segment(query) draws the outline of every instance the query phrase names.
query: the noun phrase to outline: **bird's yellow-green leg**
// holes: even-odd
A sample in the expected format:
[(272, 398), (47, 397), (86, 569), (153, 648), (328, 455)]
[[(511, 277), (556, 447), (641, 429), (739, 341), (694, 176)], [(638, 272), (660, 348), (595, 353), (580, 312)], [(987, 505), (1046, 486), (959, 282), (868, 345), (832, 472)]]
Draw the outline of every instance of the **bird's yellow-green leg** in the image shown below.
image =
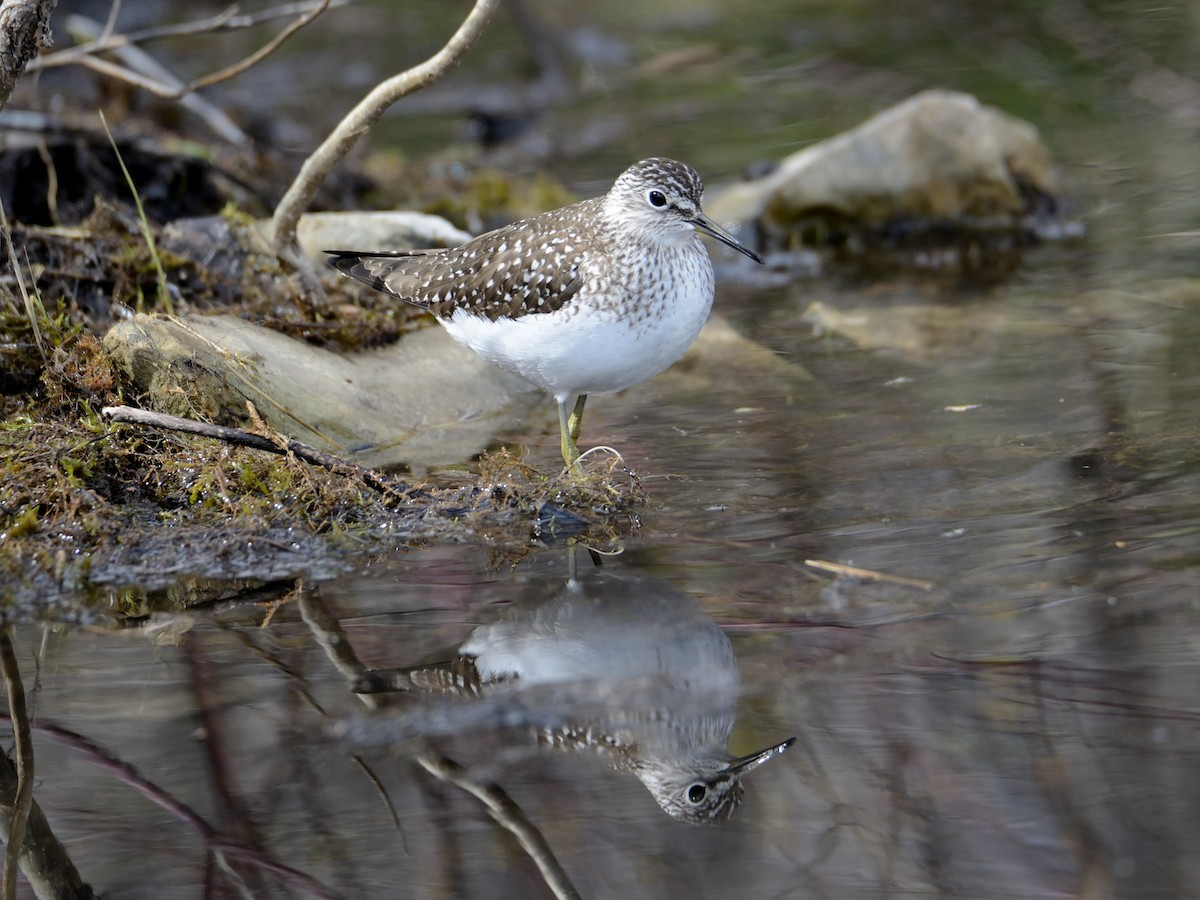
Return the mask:
[(569, 470), (574, 468), (580, 455), (576, 442), (571, 436), (571, 429), (565, 399), (558, 399), (558, 407), (560, 431), (560, 443), (562, 456)]
[(579, 395), (576, 401), (573, 412), (568, 416), (565, 397), (558, 402), (561, 450), (563, 458), (569, 468), (574, 468), (580, 456), (577, 443), (581, 430), (582, 415), (587, 395)]
[(583, 412), (587, 397), (586, 393), (578, 396), (573, 412), (568, 420), (569, 431), (572, 442), (577, 442), (581, 432), (581, 425)]

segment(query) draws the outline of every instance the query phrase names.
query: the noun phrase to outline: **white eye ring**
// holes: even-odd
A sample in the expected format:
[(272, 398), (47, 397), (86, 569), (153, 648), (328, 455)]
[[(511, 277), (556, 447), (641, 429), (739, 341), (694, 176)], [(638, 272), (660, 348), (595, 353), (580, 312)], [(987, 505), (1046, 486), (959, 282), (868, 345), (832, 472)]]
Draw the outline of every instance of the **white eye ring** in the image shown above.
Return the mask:
[(652, 189), (647, 192), (646, 198), (650, 205), (656, 208), (664, 208), (667, 204), (667, 200), (662, 191), (656, 189)]

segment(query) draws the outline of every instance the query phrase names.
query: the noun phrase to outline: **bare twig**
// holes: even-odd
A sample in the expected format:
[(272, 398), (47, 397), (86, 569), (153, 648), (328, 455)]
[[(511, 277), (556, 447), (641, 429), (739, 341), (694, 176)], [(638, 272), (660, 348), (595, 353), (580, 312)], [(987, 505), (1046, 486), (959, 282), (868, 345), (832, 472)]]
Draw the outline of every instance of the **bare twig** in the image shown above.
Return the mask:
[[(182, 107), (198, 117), (221, 138), (238, 147), (250, 148), (251, 140), (226, 113), (199, 94), (184, 92), (189, 88), (157, 59), (137, 46), (131, 44), (119, 46), (114, 52), (119, 63), (88, 54), (78, 58), (79, 64), (112, 78), (125, 81), (157, 95), (177, 99)], [(100, 24), (80, 15), (67, 16), (67, 26), (73, 36), (98, 39), (104, 36)]]
[(118, 42), (88, 19), (80, 16), (70, 16), (69, 23), (73, 30), (82, 32), (91, 40), (85, 46), (103, 46), (123, 56), (126, 66), (96, 57), (96, 50), (75, 55), (68, 61), (84, 66), (114, 79), (121, 80), (166, 99), (182, 99), (201, 89), (237, 76), (266, 58), (295, 33), (310, 23), (328, 7), (330, 0), (320, 0), (316, 4), (308, 8), (270, 41), (248, 56), (229, 66), (185, 83), (177, 79), (147, 53), (128, 41)]
[(116, 23), (120, 13), (121, 7), (121, 0), (113, 0), (110, 6), (108, 15), (98, 39), (103, 41), (110, 39), (115, 32), (116, 28)]
[(273, 219), (273, 247), (278, 257), (292, 266), (300, 277), (305, 292), (312, 298), (323, 296), (320, 285), (310, 264), (297, 246), (296, 231), (299, 218), (311, 202), (322, 182), (364, 134), (395, 101), (435, 81), (456, 65), (480, 34), (499, 4), (499, 0), (477, 0), (470, 13), (444, 47), (426, 61), (377, 85), (337, 126), (305, 162), (296, 178), (276, 208)]
[(302, 2), (287, 3), (253, 13), (240, 15), (236, 4), (211, 17), (188, 22), (163, 25), (125, 33), (103, 33), (86, 42), (41, 56), (29, 63), (27, 71), (79, 64), (83, 57), (117, 49), (123, 47), (167, 38), (205, 34), (214, 34), (250, 28), (275, 19), (305, 15), (316, 6), (338, 7), (347, 4), (352, 0), (302, 0)]
[[(242, 73), (267, 57), (299, 30), (309, 24), (328, 7), (330, 0), (321, 0), (304, 11), (269, 42), (238, 62), (185, 84), (161, 82), (113, 64), (104, 62), (95, 57), (95, 51), (78, 55), (72, 61), (95, 69), (148, 90), (165, 99), (178, 99), (200, 89), (232, 78)], [(92, 37), (92, 41), (98, 45), (109, 44), (111, 49), (132, 48), (132, 43), (128, 41), (118, 44), (113, 43), (112, 36), (101, 31)], [(72, 18), (76, 24), (83, 19), (77, 16)]]
[(234, 77), (266, 58), (295, 33), (310, 23), (328, 7), (330, 0), (322, 0), (319, 4), (293, 21), (265, 45), (239, 62), (218, 71), (194, 80), (187, 88), (188, 91), (197, 90)]
[(291, 454), (304, 461), (343, 476), (358, 479), (381, 494), (403, 498), (409, 485), (291, 439), (287, 439), (277, 443), (264, 436), (239, 429), (216, 425), (127, 406), (103, 407), (101, 414), (112, 421), (144, 425), (203, 436), (280, 455)]

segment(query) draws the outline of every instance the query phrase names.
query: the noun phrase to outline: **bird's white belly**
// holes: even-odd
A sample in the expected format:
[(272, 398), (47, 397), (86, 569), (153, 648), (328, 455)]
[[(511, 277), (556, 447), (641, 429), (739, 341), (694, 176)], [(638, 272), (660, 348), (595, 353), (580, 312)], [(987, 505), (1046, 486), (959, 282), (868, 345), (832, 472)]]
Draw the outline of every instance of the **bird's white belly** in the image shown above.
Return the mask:
[(452, 337), (491, 362), (526, 379), (558, 398), (623, 390), (661, 373), (685, 353), (706, 321), (713, 300), (713, 279), (706, 252), (700, 259), (693, 257), (685, 271), (658, 272), (649, 306), (635, 304), (591, 304), (585, 291), (557, 312), (527, 315), (514, 319), (489, 320), (460, 309), (442, 323)]

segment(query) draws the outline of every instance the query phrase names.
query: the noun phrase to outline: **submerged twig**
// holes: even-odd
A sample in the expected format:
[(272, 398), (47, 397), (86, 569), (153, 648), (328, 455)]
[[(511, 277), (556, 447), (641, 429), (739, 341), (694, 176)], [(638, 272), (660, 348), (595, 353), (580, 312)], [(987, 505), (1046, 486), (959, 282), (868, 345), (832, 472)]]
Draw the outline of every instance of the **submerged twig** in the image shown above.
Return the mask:
[(933, 582), (893, 575), (873, 570), (819, 560), (811, 559), (805, 559), (805, 565), (821, 570), (852, 577), (884, 582), (927, 591), (934, 587)]
[(189, 433), (280, 455), (292, 455), (305, 462), (322, 467), (336, 474), (361, 480), (364, 484), (382, 494), (401, 497), (409, 490), (409, 486), (372, 470), (316, 449), (293, 439), (282, 439), (278, 443), (264, 436), (240, 429), (216, 425), (127, 406), (103, 407), (100, 414), (111, 421), (151, 426), (178, 432)]

